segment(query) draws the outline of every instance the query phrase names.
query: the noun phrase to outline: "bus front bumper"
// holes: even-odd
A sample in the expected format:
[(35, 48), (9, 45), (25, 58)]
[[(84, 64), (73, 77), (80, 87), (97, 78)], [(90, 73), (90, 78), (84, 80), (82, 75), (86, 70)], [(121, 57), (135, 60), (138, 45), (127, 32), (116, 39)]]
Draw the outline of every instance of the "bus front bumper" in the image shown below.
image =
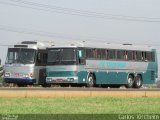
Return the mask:
[(4, 78), (4, 82), (8, 83), (12, 83), (19, 84), (31, 85), (35, 83), (36, 83), (36, 79), (32, 79), (22, 78)]
[(78, 77), (74, 77), (76, 76), (72, 77), (47, 77), (46, 79), (46, 83), (78, 83)]

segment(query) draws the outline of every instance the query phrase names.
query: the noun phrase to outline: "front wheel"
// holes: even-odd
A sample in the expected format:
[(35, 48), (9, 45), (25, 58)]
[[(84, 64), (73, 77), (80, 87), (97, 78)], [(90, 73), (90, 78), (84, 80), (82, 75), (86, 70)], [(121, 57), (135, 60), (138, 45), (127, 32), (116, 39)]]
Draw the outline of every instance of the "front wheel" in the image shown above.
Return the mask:
[(17, 84), (18, 87), (27, 87), (27, 85), (25, 84)]
[(142, 77), (139, 75), (138, 74), (135, 78), (134, 84), (134, 88), (140, 88), (142, 85)]
[(87, 88), (88, 87), (94, 87), (95, 85), (95, 76), (94, 78), (93, 74), (90, 74), (88, 78)]
[(131, 75), (128, 76), (127, 84), (124, 86), (127, 88), (132, 88), (134, 83), (134, 77)]
[(43, 84), (42, 83), (42, 87), (51, 87), (51, 84), (47, 83)]

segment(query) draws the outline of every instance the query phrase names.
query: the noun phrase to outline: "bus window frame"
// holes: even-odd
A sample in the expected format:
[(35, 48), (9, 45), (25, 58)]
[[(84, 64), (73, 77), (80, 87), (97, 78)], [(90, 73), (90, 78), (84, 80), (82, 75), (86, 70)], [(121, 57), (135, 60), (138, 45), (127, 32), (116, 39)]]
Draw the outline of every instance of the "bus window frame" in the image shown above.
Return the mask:
[[(80, 65), (85, 65), (86, 63), (86, 48), (82, 47), (78, 47), (77, 50), (76, 54), (77, 52), (77, 63)], [(82, 50), (84, 55), (82, 55), (82, 58), (79, 58), (79, 50)]]
[[(36, 66), (46, 66), (47, 64), (47, 59), (48, 55), (47, 54), (47, 50), (43, 49), (45, 50), (41, 49), (38, 49), (36, 55), (36, 59), (35, 57), (36, 61), (36, 63), (35, 61)], [(46, 55), (46, 62), (44, 59), (44, 55)], [(39, 57), (40, 54), (40, 59)]]

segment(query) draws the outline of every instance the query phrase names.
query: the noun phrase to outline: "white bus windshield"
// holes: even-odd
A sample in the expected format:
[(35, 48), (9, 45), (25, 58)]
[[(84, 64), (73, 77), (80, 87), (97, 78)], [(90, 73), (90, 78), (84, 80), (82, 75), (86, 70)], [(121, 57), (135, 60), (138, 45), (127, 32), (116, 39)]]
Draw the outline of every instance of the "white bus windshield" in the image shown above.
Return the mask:
[(10, 48), (9, 47), (8, 52), (6, 63), (12, 64), (13, 63), (28, 64), (33, 64), (35, 60), (35, 56), (36, 50), (32, 49), (18, 48)]
[(54, 49), (49, 49), (48, 52), (48, 61), (47, 61), (49, 65), (71, 65), (76, 64), (76, 49), (74, 48), (52, 48)]

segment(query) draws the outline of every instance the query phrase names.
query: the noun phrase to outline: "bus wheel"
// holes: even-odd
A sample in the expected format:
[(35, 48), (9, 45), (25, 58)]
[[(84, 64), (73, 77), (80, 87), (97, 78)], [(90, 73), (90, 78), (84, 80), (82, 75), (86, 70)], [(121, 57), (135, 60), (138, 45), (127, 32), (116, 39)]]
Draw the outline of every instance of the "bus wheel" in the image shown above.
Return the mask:
[(129, 75), (128, 78), (127, 82), (129, 82), (124, 86), (127, 88), (132, 88), (134, 83), (134, 77), (131, 75)]
[(27, 87), (27, 85), (25, 84), (17, 84), (18, 87)]
[(49, 84), (45, 83), (47, 84), (42, 84), (42, 87), (51, 87), (51, 84)]
[(88, 87), (94, 87), (95, 85), (95, 76), (94, 78), (93, 74), (90, 74), (88, 78), (87, 88)]
[(141, 75), (137, 75), (134, 82), (134, 88), (140, 88), (142, 85), (142, 79)]

